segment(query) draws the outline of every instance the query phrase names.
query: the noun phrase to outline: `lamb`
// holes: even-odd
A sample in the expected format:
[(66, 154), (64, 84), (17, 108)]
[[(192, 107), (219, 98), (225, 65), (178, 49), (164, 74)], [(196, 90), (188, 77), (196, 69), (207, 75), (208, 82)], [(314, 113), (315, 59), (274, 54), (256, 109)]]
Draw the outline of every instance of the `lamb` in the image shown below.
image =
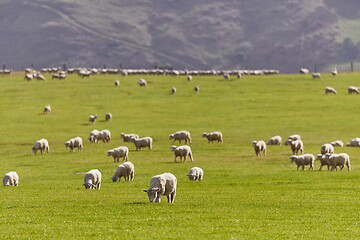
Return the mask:
[(350, 158), (348, 154), (344, 153), (337, 154), (333, 154), (327, 153), (326, 155), (325, 153), (325, 158), (329, 159), (329, 162), (331, 167), (331, 171), (335, 170), (336, 169), (337, 171), (337, 166), (341, 167), (340, 168), (340, 170), (341, 172), (346, 164), (348, 171), (351, 171), (350, 160)]
[(36, 141), (33, 147), (32, 148), (33, 153), (36, 154), (38, 149), (39, 151), (40, 149), (41, 154), (42, 154), (46, 151), (48, 153), (50, 152), (49, 145), (48, 141), (45, 139), (41, 139), (37, 141)]
[(260, 141), (253, 141), (252, 144), (256, 154), (256, 156), (260, 156), (260, 155), (262, 151), (265, 157), (266, 155), (266, 143), (262, 140), (258, 140)]
[(133, 138), (138, 139), (139, 137), (139, 135), (137, 134), (129, 133), (131, 134), (122, 133), (121, 132), (120, 137), (123, 138), (123, 142), (131, 142), (131, 138)]
[(179, 131), (169, 135), (169, 139), (172, 140), (173, 138), (173, 143), (172, 143), (173, 145), (175, 141), (179, 141), (181, 144), (181, 140), (185, 140), (185, 145), (187, 142), (191, 143), (192, 141), (190, 134), (190, 132), (186, 130), (181, 130), (183, 131)]
[(112, 118), (112, 114), (110, 113), (106, 113), (105, 117), (105, 121), (110, 121)]
[(195, 93), (198, 93), (200, 90), (200, 88), (197, 84), (194, 88)]
[(282, 144), (282, 140), (281, 136), (274, 136), (272, 137), (268, 140), (267, 145), (280, 145)]
[(305, 154), (301, 155), (297, 155), (299, 156), (293, 155), (290, 157), (291, 163), (295, 162), (297, 166), (297, 171), (301, 165), (303, 171), (305, 166), (306, 165), (310, 165), (309, 170), (314, 170), (314, 162), (315, 158), (313, 154)]
[(192, 168), (191, 168), (187, 176), (189, 177), (189, 180), (194, 181), (199, 181), (203, 180), (204, 173), (202, 169), (198, 167), (194, 167)]
[(3, 178), (3, 186), (18, 186), (19, 179), (18, 175), (15, 171), (11, 171), (11, 172), (6, 173), (4, 177)]
[(337, 93), (335, 89), (331, 87), (326, 87), (325, 90), (325, 94), (335, 94), (336, 96)]
[(176, 87), (172, 87), (171, 90), (171, 94), (176, 94), (177, 90)]
[(147, 81), (143, 79), (140, 79), (138, 82), (139, 86), (142, 87), (146, 87), (147, 85)]
[(122, 158), (123, 158), (123, 161), (128, 161), (129, 158), (128, 157), (129, 150), (128, 147), (124, 146), (121, 146), (110, 150), (107, 152), (107, 156), (112, 156), (114, 160), (114, 162), (119, 162), (119, 159)]
[(101, 173), (98, 169), (93, 169), (85, 173), (84, 179), (84, 183), (85, 189), (100, 189), (101, 185), (102, 174)]
[(65, 147), (68, 148), (68, 147), (70, 148), (70, 152), (74, 152), (74, 148), (78, 148), (78, 151), (82, 151), (83, 147), (83, 142), (82, 138), (78, 136), (78, 137), (73, 138), (69, 140), (64, 143)]
[(186, 159), (188, 155), (189, 156), (191, 161), (195, 160), (193, 158), (193, 156), (192, 151), (190, 146), (186, 145), (178, 146), (173, 145), (170, 149), (173, 151), (175, 156), (174, 161), (176, 164), (177, 160), (176, 162), (177, 157), (180, 157), (180, 163), (184, 157), (184, 163)]
[(346, 146), (351, 147), (360, 147), (360, 138), (355, 138), (353, 139), (349, 142), (346, 144)]
[(114, 84), (115, 86), (116, 87), (120, 85), (120, 84), (119, 80), (115, 80)]
[(170, 203), (174, 203), (175, 195), (176, 197), (177, 178), (171, 173), (164, 173), (159, 175), (153, 176), (150, 182), (150, 187), (146, 190), (142, 190), (148, 194), (149, 201), (152, 202), (160, 203), (161, 202), (161, 198), (163, 195), (167, 197), (167, 202)]
[(125, 163), (119, 165), (116, 170), (115, 174), (111, 178), (113, 182), (120, 181), (121, 177), (124, 177), (125, 181), (133, 181), (134, 177), (134, 167), (133, 163), (129, 162), (125, 162)]
[(95, 129), (96, 130), (91, 131), (91, 132), (88, 138), (89, 142), (93, 143), (97, 143), (98, 142), (97, 137), (98, 136), (100, 132), (99, 131)]
[(300, 151), (302, 155), (304, 151), (304, 148), (302, 140), (294, 140), (296, 141), (292, 141), (290, 146), (291, 146), (292, 153), (293, 155), (298, 154), (299, 150)]
[(325, 155), (319, 154), (318, 153), (315, 160), (320, 160), (321, 167), (320, 165), (319, 171), (321, 171), (322, 167), (326, 165), (329, 171), (330, 167), (329, 159), (326, 158)]
[(97, 115), (90, 115), (89, 118), (89, 124), (94, 124), (95, 122), (98, 117)]
[(151, 137), (147, 137), (139, 138), (137, 139), (132, 137), (131, 139), (130, 137), (130, 141), (133, 142), (136, 148), (136, 151), (141, 150), (141, 148), (146, 147), (148, 147), (150, 151), (152, 149), (152, 145), (153, 139)]
[(215, 141), (217, 141), (219, 143), (223, 143), (223, 136), (221, 132), (220, 131), (217, 131), (208, 133), (206, 132), (202, 133), (202, 137), (203, 137), (207, 138), (208, 142), (209, 143)]
[(313, 78), (321, 78), (321, 74), (317, 72), (312, 72), (311, 74)]
[(301, 138), (301, 136), (297, 134), (293, 134), (295, 135), (290, 135), (285, 143), (285, 145), (290, 145), (292, 141), (296, 140), (300, 140)]
[(320, 153), (323, 155), (327, 154), (325, 153), (330, 153), (330, 154), (334, 153), (334, 149), (333, 145), (332, 145), (328, 143), (327, 143), (323, 145), (322, 146), (320, 150)]
[(349, 86), (348, 89), (348, 94), (354, 94), (352, 93), (359, 94), (359, 91), (358, 87), (353, 86)]
[(188, 75), (187, 78), (188, 81), (192, 81), (192, 75)]
[(49, 104), (45, 106), (43, 112), (43, 114), (50, 114), (51, 112), (51, 107)]

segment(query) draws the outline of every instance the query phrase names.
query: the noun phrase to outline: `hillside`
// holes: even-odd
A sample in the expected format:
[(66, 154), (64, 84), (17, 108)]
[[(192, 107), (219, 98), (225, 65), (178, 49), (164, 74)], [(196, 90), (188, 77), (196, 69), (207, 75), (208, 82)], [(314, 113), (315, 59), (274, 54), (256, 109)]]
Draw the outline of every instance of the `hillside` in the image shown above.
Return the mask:
[(1, 64), (19, 69), (27, 66), (46, 67), (65, 64), (73, 66), (146, 67), (167, 66), (177, 68), (200, 69), (213, 68), (217, 69), (250, 68), (274, 68), (284, 72), (296, 72), (301, 67), (307, 67), (311, 69), (316, 65), (321, 70), (360, 59), (359, 48), (360, 34), (352, 30), (360, 28), (360, 10), (358, 1), (350, 0), (344, 4), (334, 0), (313, 0), (309, 1), (277, 0), (262, 1), (258, 0), (246, 0), (242, 1), (230, 0), (225, 2), (200, 0), (195, 2), (170, 0), (151, 2), (142, 0), (124, 1), (107, 0), (95, 1), (71, 1), (67, 0), (47, 1), (43, 0), (23, 1), (9, 1), (0, 2), (0, 32)]

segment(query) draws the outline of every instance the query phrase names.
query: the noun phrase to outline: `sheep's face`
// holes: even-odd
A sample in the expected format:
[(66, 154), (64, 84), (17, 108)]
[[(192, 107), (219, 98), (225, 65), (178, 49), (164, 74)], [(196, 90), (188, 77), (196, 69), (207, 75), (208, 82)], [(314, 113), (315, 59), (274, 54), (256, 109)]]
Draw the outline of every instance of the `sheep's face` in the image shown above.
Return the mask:
[(326, 159), (331, 159), (332, 158), (332, 154), (328, 153), (326, 153), (325, 156)]
[(95, 187), (93, 183), (92, 185), (92, 182), (86, 182), (85, 184), (84, 182), (85, 189), (93, 189)]
[(171, 151), (173, 151), (178, 147), (174, 145), (170, 147)]
[(323, 155), (321, 154), (317, 154), (316, 159), (317, 160), (322, 160), (323, 159)]
[(118, 179), (115, 175), (111, 178), (113, 182), (116, 182)]
[[(144, 192), (147, 192), (148, 196), (150, 202), (152, 202), (158, 198), (158, 193), (160, 190), (160, 188), (151, 188), (147, 190), (144, 190)], [(158, 199), (157, 202), (160, 202), (160, 199)]]
[(67, 149), (70, 145), (70, 142), (68, 141), (64, 143), (64, 144)]
[(192, 174), (190, 175), (189, 173), (188, 178), (189, 176), (189, 180), (193, 181), (197, 180), (197, 176)]
[(294, 155), (289, 158), (291, 162), (291, 163), (295, 162), (297, 158), (296, 158)]
[(114, 151), (111, 150), (107, 152), (107, 156), (112, 156), (114, 152)]

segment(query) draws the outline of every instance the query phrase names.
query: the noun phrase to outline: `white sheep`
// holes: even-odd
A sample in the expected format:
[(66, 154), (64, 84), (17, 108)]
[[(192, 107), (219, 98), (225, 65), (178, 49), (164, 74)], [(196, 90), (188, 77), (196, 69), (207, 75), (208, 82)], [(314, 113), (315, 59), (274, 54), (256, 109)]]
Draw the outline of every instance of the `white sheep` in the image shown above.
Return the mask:
[(336, 76), (338, 73), (337, 68), (335, 67), (331, 70), (331, 74), (334, 76)]
[(122, 133), (121, 132), (120, 137), (123, 138), (123, 142), (131, 142), (131, 138), (133, 138), (138, 139), (139, 137), (139, 135), (137, 134), (132, 133), (128, 134), (124, 133)]
[(186, 145), (178, 146), (173, 145), (170, 149), (173, 151), (175, 156), (174, 161), (176, 164), (177, 160), (176, 162), (177, 157), (180, 157), (180, 163), (184, 157), (184, 163), (188, 155), (191, 161), (195, 160), (193, 158), (193, 156), (192, 151), (190, 146)]
[(107, 156), (112, 156), (114, 160), (114, 162), (119, 162), (119, 159), (122, 158), (123, 158), (123, 161), (128, 161), (129, 157), (128, 158), (129, 151), (128, 147), (124, 146), (121, 146), (110, 150), (107, 152)]
[(344, 145), (344, 143), (340, 140), (335, 140), (337, 141), (333, 141), (329, 143), (335, 147), (343, 147)]
[(327, 143), (323, 145), (322, 144), (320, 151), (321, 154), (324, 155), (327, 153), (331, 153), (330, 154), (334, 153), (334, 149), (333, 145), (332, 145), (328, 143)]
[(199, 181), (203, 180), (204, 173), (202, 169), (198, 167), (193, 167), (193, 169), (192, 167), (187, 175), (189, 179), (189, 180), (194, 181)]
[(187, 75), (187, 79), (188, 81), (192, 81), (192, 75)]
[(208, 133), (206, 132), (202, 133), (202, 137), (207, 138), (208, 142), (209, 143), (215, 141), (217, 141), (219, 143), (223, 143), (223, 135), (220, 131), (217, 131)]
[(200, 88), (197, 84), (194, 88), (195, 93), (198, 93), (200, 90)]
[(34, 80), (32, 79), (34, 78), (33, 74), (29, 73), (27, 75), (26, 73), (24, 79), (28, 81)]
[(84, 180), (84, 185), (86, 189), (100, 189), (101, 185), (102, 174), (101, 173), (98, 169), (93, 169), (85, 173)]
[(346, 144), (346, 146), (351, 147), (360, 147), (360, 138), (355, 138), (353, 139), (349, 142)]
[(300, 74), (308, 74), (310, 71), (309, 70), (305, 68), (301, 68), (299, 71)]
[(336, 95), (337, 94), (336, 90), (332, 87), (325, 87), (325, 94), (335, 94)]
[(119, 165), (117, 168), (115, 173), (112, 177), (113, 182), (120, 181), (121, 177), (124, 177), (125, 181), (133, 181), (134, 177), (135, 168), (134, 167), (133, 163), (129, 162), (125, 162), (125, 163)]
[(163, 195), (167, 197), (167, 202), (170, 203), (174, 203), (175, 195), (176, 197), (177, 178), (171, 173), (164, 173), (159, 175), (153, 176), (150, 182), (150, 187), (146, 190), (142, 190), (148, 194), (149, 201), (152, 202), (160, 203), (161, 202), (161, 198)]
[(114, 84), (115, 86), (116, 87), (120, 85), (120, 84), (119, 80), (115, 80)]
[(302, 140), (298, 140), (300, 139), (293, 141), (292, 141), (290, 145), (291, 147), (292, 153), (293, 155), (298, 154), (299, 150), (300, 151), (302, 155), (304, 151), (304, 146)]
[(18, 186), (19, 180), (18, 174), (14, 171), (12, 171), (7, 173), (6, 173), (4, 177), (3, 178), (3, 186)]
[(181, 130), (183, 131), (179, 131), (169, 135), (169, 140), (173, 140), (173, 144), (172, 142), (173, 145), (175, 141), (179, 141), (181, 143), (182, 140), (185, 140), (185, 145), (187, 142), (191, 143), (192, 141), (190, 134), (190, 132), (186, 130)]
[(147, 137), (139, 138), (137, 139), (132, 137), (131, 139), (130, 137), (130, 141), (133, 142), (136, 148), (136, 151), (141, 150), (141, 148), (146, 147), (148, 147), (150, 151), (152, 149), (152, 145), (153, 139), (151, 137)]
[(265, 157), (266, 155), (266, 143), (262, 140), (258, 140), (260, 141), (254, 141), (253, 140), (252, 145), (255, 151), (256, 155), (256, 156), (260, 156), (260, 155), (262, 151)]
[(147, 85), (147, 81), (144, 79), (140, 79), (138, 82), (139, 86), (142, 87), (146, 87)]
[(298, 167), (302, 167), (302, 170), (304, 170), (305, 165), (310, 165), (309, 170), (314, 170), (314, 162), (315, 158), (313, 154), (305, 154), (301, 155), (297, 155), (299, 156), (293, 155), (290, 157), (291, 163), (295, 162), (297, 166), (297, 170), (300, 168)]
[(286, 140), (285, 145), (290, 145), (292, 141), (296, 140), (300, 140), (301, 138), (301, 136), (297, 134), (293, 134), (295, 135), (291, 135), (287, 138), (287, 142)]
[(42, 154), (46, 151), (48, 153), (50, 152), (49, 145), (48, 141), (45, 139), (41, 139), (37, 141), (36, 141), (33, 147), (32, 148), (33, 153), (36, 154), (38, 149), (39, 151), (40, 149), (41, 154)]
[(322, 168), (322, 167), (326, 165), (329, 171), (330, 167), (330, 164), (329, 159), (324, 156), (326, 155), (318, 154), (317, 155), (315, 160), (319, 160), (321, 165), (319, 169), (319, 172)]
[(353, 86), (349, 86), (348, 89), (348, 94), (354, 94), (352, 93), (359, 94), (359, 91), (358, 87)]
[(51, 112), (51, 107), (49, 104), (45, 106), (43, 112), (43, 114), (50, 114)]
[(172, 87), (171, 90), (171, 94), (176, 94), (177, 90), (176, 87)]
[(106, 113), (105, 117), (105, 121), (110, 121), (112, 118), (112, 114), (110, 113)]
[(97, 115), (90, 115), (89, 118), (89, 124), (94, 124), (95, 122), (98, 117)]
[(111, 139), (111, 132), (109, 130), (105, 129), (103, 130), (101, 130), (97, 136), (97, 141), (102, 140), (105, 144), (105, 142), (109, 142)]
[(82, 151), (83, 147), (83, 142), (82, 138), (78, 136), (78, 137), (73, 138), (65, 142), (64, 144), (66, 148), (70, 148), (70, 152), (74, 152), (74, 148), (78, 148), (78, 151)]
[(329, 162), (331, 167), (331, 171), (335, 170), (336, 169), (337, 171), (337, 166), (341, 167), (340, 168), (340, 170), (341, 172), (346, 164), (347, 167), (349, 172), (350, 170), (351, 172), (350, 159), (349, 155), (345, 153), (335, 154), (331, 154), (327, 153), (326, 155), (325, 153), (325, 158), (329, 159)]
[(321, 78), (321, 73), (317, 72), (312, 72), (311, 74), (313, 78)]
[(88, 138), (89, 142), (93, 143), (97, 143), (98, 142), (97, 138), (100, 132), (99, 131), (95, 129), (96, 130), (91, 131), (91, 133), (90, 133)]
[(280, 145), (282, 144), (282, 140), (281, 136), (277, 136), (279, 135), (275, 136), (272, 137), (268, 140), (267, 145)]

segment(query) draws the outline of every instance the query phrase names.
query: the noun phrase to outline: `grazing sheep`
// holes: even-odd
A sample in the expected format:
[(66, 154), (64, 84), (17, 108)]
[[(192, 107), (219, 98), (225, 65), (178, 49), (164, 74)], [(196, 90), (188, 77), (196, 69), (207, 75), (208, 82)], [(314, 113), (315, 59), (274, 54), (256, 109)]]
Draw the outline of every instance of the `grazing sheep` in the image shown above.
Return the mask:
[(33, 147), (32, 148), (33, 153), (36, 154), (38, 149), (39, 151), (40, 149), (41, 154), (42, 154), (46, 151), (48, 153), (50, 152), (49, 148), (49, 144), (47, 140), (45, 139), (41, 139), (37, 141), (36, 141)]
[(33, 74), (29, 73), (27, 75), (26, 73), (24, 79), (28, 81), (34, 80), (32, 79), (34, 78)]
[(124, 146), (121, 146), (110, 150), (107, 152), (107, 156), (112, 156), (114, 160), (114, 162), (119, 162), (119, 159), (122, 158), (123, 158), (123, 161), (128, 161), (129, 158), (128, 157), (129, 150), (128, 147)]
[(138, 82), (139, 86), (142, 87), (146, 87), (147, 85), (147, 81), (143, 79), (140, 79)]
[(319, 172), (322, 168), (322, 167), (326, 165), (329, 171), (330, 167), (329, 159), (324, 156), (326, 155), (318, 154), (317, 155), (315, 160), (320, 160), (321, 167), (320, 165)]
[(12, 171), (7, 173), (6, 173), (4, 177), (3, 178), (3, 186), (18, 186), (19, 180), (18, 174), (14, 171)]
[(292, 141), (296, 140), (300, 140), (301, 138), (301, 136), (297, 134), (293, 134), (295, 135), (290, 135), (285, 143), (285, 145), (290, 145)]
[(124, 177), (125, 181), (133, 181), (134, 177), (134, 167), (133, 163), (129, 162), (126, 162), (118, 166), (115, 173), (112, 177), (113, 182), (120, 181), (121, 177)]
[(173, 151), (175, 156), (174, 161), (176, 164), (177, 160), (176, 162), (177, 157), (180, 157), (180, 163), (184, 157), (184, 163), (186, 159), (188, 155), (189, 156), (191, 161), (193, 161), (193, 157), (191, 149), (191, 147), (187, 145), (177, 146), (173, 145), (172, 147), (171, 145), (171, 150)]
[(38, 73), (37, 74), (36, 72), (35, 77), (37, 80), (45, 81), (46, 79), (42, 74)]
[(321, 73), (316, 72), (312, 72), (311, 74), (314, 79), (317, 78), (321, 78)]
[(96, 130), (91, 131), (91, 132), (88, 138), (89, 142), (93, 143), (97, 143), (98, 142), (98, 138), (97, 138), (100, 132), (99, 131), (95, 129)]
[(169, 173), (164, 173), (159, 175), (153, 176), (150, 182), (150, 187), (146, 190), (142, 190), (148, 194), (149, 201), (152, 202), (155, 200), (156, 204), (161, 202), (161, 198), (163, 195), (167, 197), (167, 202), (170, 203), (174, 203), (174, 200), (176, 195), (177, 179), (173, 174)]
[(73, 138), (69, 140), (64, 143), (64, 144), (67, 149), (68, 147), (70, 148), (70, 152), (74, 152), (74, 148), (78, 148), (78, 151), (82, 151), (83, 147), (83, 141), (81, 137), (76, 137), (74, 138)]
[(331, 87), (326, 87), (325, 90), (325, 94), (335, 94), (336, 96), (337, 93), (335, 89)]
[(116, 87), (120, 85), (120, 84), (119, 80), (115, 80), (114, 84), (115, 86)]
[(331, 74), (334, 76), (336, 76), (338, 73), (337, 68), (335, 67), (331, 70)]
[(300, 151), (302, 155), (304, 151), (304, 146), (302, 140), (294, 140), (296, 141), (292, 141), (290, 146), (291, 146), (292, 153), (293, 155), (298, 154), (299, 150)]
[(352, 93), (359, 94), (359, 91), (358, 87), (353, 86), (349, 86), (348, 89), (348, 94), (354, 94)]
[(337, 140), (329, 143), (331, 144), (331, 145), (335, 147), (343, 147), (344, 145), (344, 144), (341, 140)]
[(101, 140), (105, 143), (105, 142), (109, 142), (111, 139), (111, 132), (109, 130), (105, 129), (106, 130), (101, 130), (97, 136), (97, 139), (98, 141)]
[(89, 124), (94, 124), (94, 123), (98, 117), (97, 115), (90, 115), (89, 118)]
[(223, 143), (223, 136), (221, 132), (220, 131), (217, 131), (208, 133), (206, 132), (202, 133), (202, 137), (203, 137), (207, 138), (208, 142), (209, 143), (215, 141), (217, 141), (219, 143)]
[(360, 138), (355, 138), (353, 139), (349, 142), (346, 144), (346, 146), (351, 147), (360, 147)]
[(49, 104), (45, 106), (43, 112), (43, 114), (50, 114), (51, 112), (51, 107)]
[(300, 74), (308, 74), (309, 72), (309, 70), (305, 68), (301, 68), (299, 71)]
[(84, 183), (85, 189), (100, 189), (101, 185), (102, 174), (101, 173), (98, 169), (93, 169), (85, 173), (84, 179)]
[(176, 94), (177, 90), (176, 87), (172, 87), (171, 90), (171, 94)]
[(141, 150), (141, 148), (146, 147), (148, 147), (150, 151), (152, 149), (152, 145), (153, 139), (150, 137), (144, 137), (142, 138), (130, 138), (130, 141), (133, 142), (136, 148), (136, 151)]
[(105, 117), (105, 121), (110, 121), (112, 118), (112, 114), (110, 113), (106, 113)]
[(229, 80), (230, 78), (230, 74), (227, 72), (226, 71), (223, 75), (223, 77), (225, 80)]
[(282, 140), (281, 136), (274, 136), (272, 137), (268, 140), (267, 145), (280, 145), (282, 144)]
[(328, 143), (327, 143), (323, 145), (322, 146), (320, 150), (320, 153), (323, 155), (327, 154), (325, 153), (330, 153), (330, 154), (334, 153), (334, 149), (333, 145), (332, 145)]
[(325, 153), (325, 159), (326, 157), (329, 161), (331, 167), (331, 171), (332, 171), (336, 169), (337, 171), (337, 166), (341, 167), (340, 168), (340, 170), (341, 172), (346, 164), (347, 167), (349, 172), (350, 170), (351, 172), (350, 159), (349, 155), (345, 153), (335, 154), (331, 154), (327, 153), (326, 155)]
[(169, 135), (169, 140), (172, 140), (173, 138), (173, 143), (172, 143), (173, 145), (175, 141), (179, 141), (181, 144), (181, 140), (185, 140), (185, 145), (187, 142), (191, 143), (192, 141), (190, 134), (190, 132), (186, 130), (181, 130), (183, 131), (179, 131)]
[(129, 133), (131, 134), (122, 133), (121, 132), (120, 137), (123, 138), (123, 142), (131, 142), (131, 138), (133, 138), (138, 139), (139, 137), (139, 135), (137, 134)]
[(192, 75), (188, 75), (187, 78), (188, 81), (192, 81)]
[(310, 165), (309, 170), (314, 170), (314, 162), (315, 158), (313, 154), (305, 154), (301, 155), (297, 155), (299, 156), (293, 155), (290, 157), (291, 163), (295, 162), (297, 166), (297, 171), (301, 165), (303, 171), (305, 166), (306, 165)]
[(199, 181), (203, 180), (204, 173), (202, 169), (198, 167), (194, 167), (192, 168), (191, 168), (187, 176), (189, 177), (189, 180), (194, 181)]
[(198, 93), (200, 90), (200, 88), (197, 84), (194, 88), (195, 93)]
[(256, 156), (260, 156), (260, 155), (262, 151), (265, 157), (266, 155), (266, 143), (262, 140), (258, 140), (260, 141), (253, 141), (252, 144), (256, 154)]

